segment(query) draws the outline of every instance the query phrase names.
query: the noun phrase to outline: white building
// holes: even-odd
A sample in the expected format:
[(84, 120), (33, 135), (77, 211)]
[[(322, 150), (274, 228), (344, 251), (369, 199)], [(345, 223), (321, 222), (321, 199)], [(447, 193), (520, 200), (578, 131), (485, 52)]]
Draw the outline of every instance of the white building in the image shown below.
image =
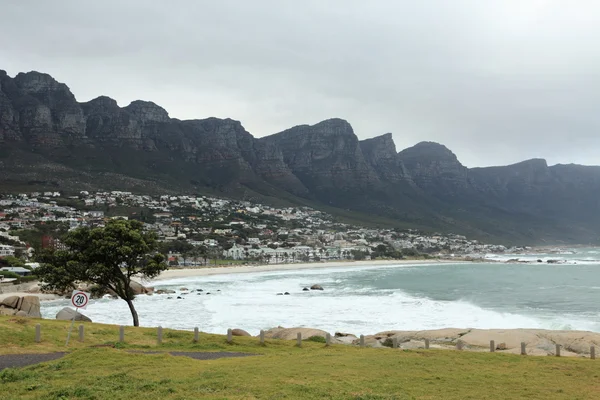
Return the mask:
[(15, 251), (13, 246), (5, 245), (0, 245), (0, 257), (13, 256), (14, 256)]

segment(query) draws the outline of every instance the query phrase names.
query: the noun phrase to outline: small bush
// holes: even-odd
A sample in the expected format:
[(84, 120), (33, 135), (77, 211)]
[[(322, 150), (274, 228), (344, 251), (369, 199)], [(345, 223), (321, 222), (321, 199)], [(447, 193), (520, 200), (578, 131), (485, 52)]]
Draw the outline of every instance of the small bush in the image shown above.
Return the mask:
[(304, 340), (306, 340), (307, 341), (321, 343), (326, 343), (326, 339), (324, 337), (320, 336), (312, 336)]

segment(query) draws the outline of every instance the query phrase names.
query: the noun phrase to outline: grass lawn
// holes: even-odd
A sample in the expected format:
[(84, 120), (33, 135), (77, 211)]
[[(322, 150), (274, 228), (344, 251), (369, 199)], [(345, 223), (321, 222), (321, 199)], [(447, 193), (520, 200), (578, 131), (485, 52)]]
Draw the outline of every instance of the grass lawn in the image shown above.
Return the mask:
[[(341, 345), (326, 347), (321, 343), (305, 341), (302, 348), (295, 347), (295, 341), (268, 340), (262, 347), (257, 338), (235, 337), (233, 344), (227, 344), (225, 336), (201, 334), (199, 344), (192, 343), (193, 332), (164, 330), (162, 346), (156, 345), (156, 329), (127, 327), (125, 344), (119, 344), (117, 326), (86, 323), (86, 342), (77, 342), (77, 322), (68, 355), (59, 360), (19, 369), (8, 369), (0, 372), (0, 399), (182, 399), (505, 399), (600, 399), (600, 363), (594, 360), (547, 357), (524, 357), (511, 355), (440, 350), (405, 351), (392, 349), (364, 349)], [(33, 320), (0, 316), (0, 354), (31, 353), (65, 351), (64, 343), (69, 325), (69, 321)], [(162, 354), (133, 354), (127, 350), (145, 350), (157, 351), (230, 351), (252, 353), (258, 356), (202, 361)], [(36, 323), (42, 323), (42, 342), (38, 344), (33, 341)], [(91, 345), (115, 343), (117, 348), (95, 348)]]

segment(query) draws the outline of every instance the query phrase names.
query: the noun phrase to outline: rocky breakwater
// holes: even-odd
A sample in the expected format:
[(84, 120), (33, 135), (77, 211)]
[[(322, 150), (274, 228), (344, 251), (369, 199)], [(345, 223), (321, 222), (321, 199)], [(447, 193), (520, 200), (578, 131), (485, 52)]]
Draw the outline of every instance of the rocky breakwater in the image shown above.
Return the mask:
[(0, 301), (0, 315), (17, 316), (24, 317), (41, 318), (40, 305), (40, 299), (36, 296), (9, 296)]
[[(427, 340), (431, 349), (439, 349), (456, 350), (460, 341), (461, 349), (465, 351), (490, 352), (490, 341), (494, 341), (494, 352), (510, 354), (521, 354), (521, 343), (525, 343), (526, 355), (543, 356), (556, 356), (556, 345), (560, 346), (560, 356), (583, 357), (590, 357), (590, 350), (593, 345), (600, 350), (600, 333), (584, 331), (559, 331), (536, 329), (466, 329), (449, 328), (445, 329), (417, 331), (401, 331), (397, 330), (387, 331), (364, 336), (364, 346), (377, 348), (392, 347), (396, 342), (399, 349), (409, 350), (416, 349), (425, 349)], [(303, 327), (289, 328), (277, 327), (265, 331), (265, 337), (271, 339), (296, 340), (298, 332), (305, 339), (316, 336), (325, 338), (328, 332), (318, 329)], [(335, 333), (331, 338), (331, 343), (359, 346), (361, 341), (358, 336), (347, 333)]]

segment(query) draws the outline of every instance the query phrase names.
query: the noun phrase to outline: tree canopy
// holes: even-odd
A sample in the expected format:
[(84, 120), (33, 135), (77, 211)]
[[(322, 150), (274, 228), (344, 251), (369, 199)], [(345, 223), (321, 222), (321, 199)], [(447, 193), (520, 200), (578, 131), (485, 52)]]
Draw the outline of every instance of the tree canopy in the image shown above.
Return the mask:
[(42, 265), (35, 271), (43, 283), (43, 289), (60, 290), (76, 289), (76, 282), (87, 282), (95, 284), (106, 290), (110, 290), (127, 302), (131, 312), (134, 326), (139, 326), (139, 319), (133, 303), (135, 295), (131, 287), (132, 277), (139, 276), (152, 279), (168, 268), (163, 255), (157, 252), (158, 245), (155, 233), (144, 231), (142, 222), (132, 220), (111, 220), (103, 227), (92, 228), (82, 227), (69, 232), (62, 239), (68, 250), (52, 250), (44, 252), (38, 257)]

